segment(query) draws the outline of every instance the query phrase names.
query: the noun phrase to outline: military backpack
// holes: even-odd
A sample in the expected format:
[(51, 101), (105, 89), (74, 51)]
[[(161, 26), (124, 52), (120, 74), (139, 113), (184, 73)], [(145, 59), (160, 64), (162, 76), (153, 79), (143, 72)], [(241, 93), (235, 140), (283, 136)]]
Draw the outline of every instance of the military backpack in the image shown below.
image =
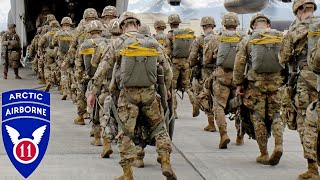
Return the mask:
[(93, 77), (97, 69), (97, 67), (92, 66), (91, 61), (93, 55), (95, 50), (95, 47), (99, 46), (99, 42), (100, 44), (101, 42), (106, 40), (104, 39), (106, 38), (100, 37), (92, 39), (87, 39), (81, 44), (80, 49), (80, 54), (82, 55), (85, 67), (86, 76), (87, 75), (89, 75), (89, 77)]
[(235, 60), (236, 52), (236, 48), (241, 39), (241, 38), (245, 36), (245, 33), (236, 31), (225, 30), (222, 33), (218, 38), (219, 42), (217, 58), (217, 65), (227, 69), (233, 69)]
[(309, 27), (308, 36), (308, 51), (307, 60), (309, 65), (314, 72), (320, 73), (320, 59), (316, 57), (311, 57), (310, 55), (311, 51), (317, 51), (316, 54), (319, 55), (320, 51), (318, 48), (315, 48), (317, 44), (320, 37), (320, 18), (318, 17), (312, 19)]
[(279, 63), (278, 54), (280, 49), (280, 45), (282, 41), (282, 33), (274, 29), (255, 29), (257, 30), (253, 30), (250, 40), (251, 52), (251, 58), (252, 68), (255, 72), (260, 73), (271, 73), (280, 72), (283, 68)]
[(174, 29), (173, 32), (172, 57), (179, 58), (185, 58), (189, 57), (190, 51), (190, 46), (192, 45), (194, 38), (195, 40), (194, 32), (188, 29)]
[(120, 36), (124, 41), (124, 49), (120, 50), (121, 59), (120, 72), (121, 85), (125, 87), (149, 87), (153, 85), (157, 82), (157, 58), (162, 54), (157, 51), (159, 44), (156, 39), (147, 35), (137, 34), (133, 35), (127, 33)]
[(160, 43), (158, 44), (164, 45), (165, 37), (166, 39), (166, 34), (162, 32), (163, 33), (160, 33), (154, 34), (154, 38)]
[(59, 47), (59, 52), (61, 52), (63, 54), (67, 53), (69, 49), (70, 44), (72, 40), (72, 31), (70, 30), (64, 30), (60, 32), (58, 37), (57, 38), (59, 39), (57, 39)]

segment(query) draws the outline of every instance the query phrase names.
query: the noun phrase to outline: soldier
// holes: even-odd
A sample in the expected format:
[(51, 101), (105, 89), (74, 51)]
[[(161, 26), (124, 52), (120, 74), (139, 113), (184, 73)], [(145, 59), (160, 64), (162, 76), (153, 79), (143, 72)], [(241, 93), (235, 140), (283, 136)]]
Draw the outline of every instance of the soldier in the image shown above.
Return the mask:
[[(101, 88), (101, 92), (98, 98), (99, 103), (99, 118), (101, 130), (101, 136), (103, 140), (103, 150), (101, 153), (101, 157), (104, 158), (109, 158), (110, 154), (112, 154), (113, 153), (111, 145), (111, 140), (115, 140), (115, 138), (117, 134), (114, 134), (117, 132), (111, 132), (110, 128), (108, 127), (113, 126), (115, 126), (111, 124), (110, 121), (105, 118), (105, 113), (103, 109), (106, 97), (110, 95), (109, 90), (109, 89), (111, 78), (109, 75), (103, 82), (103, 84)], [(91, 60), (91, 62), (92, 66), (97, 67), (103, 58), (104, 55), (110, 46), (113, 46), (105, 42), (101, 42), (96, 48), (94, 52), (98, 52), (97, 54), (95, 53), (94, 54)], [(122, 32), (119, 26), (119, 19), (113, 19), (109, 22), (108, 27), (108, 29), (111, 35), (111, 37), (110, 44), (114, 44), (115, 43), (117, 38), (122, 34)], [(104, 61), (103, 61), (102, 63), (108, 63)]]
[[(165, 40), (164, 46), (166, 49), (167, 54), (171, 59), (173, 66), (173, 74), (172, 87), (175, 91), (176, 89), (186, 91), (189, 97), (191, 104), (194, 104), (192, 89), (191, 91), (190, 78), (191, 76), (190, 63), (188, 60), (189, 53), (189, 48), (195, 36), (189, 31), (185, 29), (179, 29), (179, 25), (181, 22), (179, 15), (173, 14), (168, 16), (168, 23), (170, 24), (171, 30), (169, 31)], [(177, 106), (176, 93), (173, 93), (174, 107), (174, 114), (176, 118), (178, 117), (176, 111)]]
[(193, 81), (192, 83), (193, 87), (194, 99), (200, 98), (201, 100), (197, 103), (198, 102), (193, 103), (193, 117), (199, 116), (199, 108), (201, 107), (206, 114), (208, 118), (208, 125), (203, 129), (206, 131), (215, 132), (216, 128), (214, 124), (214, 116), (212, 112), (212, 107), (210, 107), (208, 102), (210, 96), (209, 91), (202, 92), (204, 83), (211, 74), (213, 70), (214, 66), (214, 61), (213, 57), (216, 58), (216, 54), (212, 54), (217, 52), (217, 44), (212, 44), (212, 47), (208, 47), (208, 44), (211, 39), (214, 38), (214, 34), (213, 30), (216, 25), (214, 20), (211, 16), (206, 16), (201, 19), (201, 25), (203, 29), (203, 34), (195, 39), (190, 49), (190, 55), (189, 57), (190, 65), (193, 69)]
[[(73, 38), (75, 40), (73, 40), (67, 53), (67, 59), (65, 59), (71, 63), (69, 64), (74, 64), (75, 61), (81, 62), (82, 61), (80, 55), (79, 49), (81, 44), (82, 44), (87, 37), (88, 39), (90, 35), (86, 32), (85, 31), (85, 26), (89, 24), (92, 21), (98, 19), (98, 15), (96, 10), (92, 8), (89, 8), (84, 11), (83, 18), (76, 29)], [(82, 83), (83, 83), (83, 74), (80, 73), (84, 71), (82, 70), (79, 71), (75, 70), (75, 75), (77, 83), (76, 82), (77, 92), (76, 98), (77, 106), (77, 114), (78, 114), (74, 121), (74, 123), (79, 125), (83, 125), (85, 124), (84, 120), (84, 116), (86, 113), (86, 103), (85, 99), (80, 99), (83, 98), (82, 93), (84, 93), (82, 87), (77, 86)], [(79, 68), (82, 65), (78, 65)]]
[[(124, 174), (116, 179), (119, 180), (124, 179), (133, 180), (131, 163), (134, 158), (137, 147), (133, 146), (129, 137), (133, 138), (134, 129), (139, 127), (138, 122), (138, 113), (145, 118), (143, 118), (148, 123), (151, 129), (156, 128), (163, 119), (163, 110), (160, 104), (160, 100), (155, 90), (156, 74), (156, 64), (158, 63), (163, 66), (164, 71), (165, 83), (169, 89), (172, 76), (169, 62), (165, 58), (159, 44), (154, 38), (137, 33), (140, 22), (136, 14), (129, 12), (124, 12), (120, 18), (120, 26), (124, 33), (110, 48), (106, 53), (104, 57), (107, 63), (100, 63), (97, 71), (94, 77), (94, 81), (88, 99), (88, 105), (92, 107), (94, 103), (95, 97), (102, 84), (103, 80), (106, 79), (106, 75), (112, 71), (115, 63), (119, 64), (122, 71), (121, 76), (121, 89), (118, 104), (119, 122), (123, 128), (119, 135), (119, 147), (121, 159), (120, 164), (122, 166)], [(155, 135), (157, 150), (159, 157), (158, 159), (161, 164), (162, 174), (169, 179), (177, 179), (170, 165), (171, 141), (165, 128), (163, 126)], [(132, 62), (136, 62), (140, 55), (150, 64), (141, 66), (135, 63), (138, 66), (128, 64)], [(138, 41), (142, 42), (143, 47), (139, 46)], [(137, 66), (141, 67), (141, 71), (137, 70)], [(131, 46), (133, 50), (127, 48), (127, 46)], [(131, 68), (135, 69), (131, 75)], [(152, 71), (152, 75), (148, 73)]]
[(41, 12), (38, 16), (36, 20), (36, 28), (42, 27), (46, 22), (47, 16), (49, 13), (50, 15), (50, 9), (46, 6), (45, 5), (42, 7), (42, 11)]
[(32, 68), (34, 72), (38, 75), (38, 79), (40, 79), (40, 77), (38, 71), (38, 59), (39, 57), (37, 56), (38, 48), (38, 43), (41, 35), (42, 29), (40, 26), (37, 30), (37, 32), (30, 45), (28, 48), (28, 51), (27, 58), (32, 60)]
[[(38, 57), (38, 62), (39, 84), (46, 84), (45, 75), (44, 76), (45, 72), (44, 68), (45, 64), (45, 59), (44, 55), (45, 49), (47, 47), (40, 48), (39, 43), (38, 44), (38, 50), (37, 54), (39, 58)], [(51, 14), (48, 14), (46, 17), (47, 19), (45, 23), (46, 24), (42, 26), (41, 36), (40, 34), (39, 41), (50, 29), (49, 23), (55, 20), (56, 20), (55, 16)]]
[(111, 20), (117, 18), (118, 16), (118, 10), (113, 6), (106, 6), (103, 10), (101, 17), (102, 16), (101, 22), (103, 23), (105, 29), (107, 29), (103, 32), (103, 36), (107, 38), (108, 39), (110, 39), (111, 34), (110, 33), (108, 30), (108, 25)]
[(55, 60), (57, 52), (53, 51), (56, 50), (56, 51), (59, 49), (54, 49), (52, 42), (54, 35), (59, 31), (60, 25), (58, 21), (55, 20), (50, 22), (50, 31), (49, 31), (44, 35), (43, 35), (39, 41), (39, 48), (44, 50), (45, 65), (44, 66), (44, 74), (46, 82), (45, 92), (49, 91), (51, 86), (54, 85), (60, 85), (60, 72), (56, 61)]
[(309, 130), (305, 130), (306, 120), (306, 112), (308, 105), (317, 99), (317, 92), (315, 87), (316, 81), (316, 75), (311, 70), (307, 62), (307, 54), (310, 50), (307, 45), (308, 41), (308, 33), (309, 27), (312, 23), (314, 18), (314, 12), (316, 9), (316, 5), (314, 0), (295, 0), (293, 3), (293, 12), (296, 17), (296, 23), (292, 25), (283, 40), (279, 55), (280, 59), (280, 63), (284, 65), (288, 63), (290, 68), (291, 74), (290, 79), (293, 79), (292, 84), (290, 80), (289, 86), (296, 87), (296, 91), (291, 94), (294, 98), (294, 104), (297, 111), (294, 118), (296, 120), (297, 130), (299, 132), (301, 143), (303, 144), (305, 157), (308, 162), (308, 168), (307, 172), (300, 174), (298, 179), (315, 179), (319, 177), (317, 162), (317, 159), (315, 158), (314, 145), (310, 145), (310, 141), (308, 142), (304, 141), (304, 139), (308, 139), (310, 136), (304, 138), (304, 134), (310, 134)]
[(66, 64), (65, 57), (66, 54), (69, 49), (70, 44), (72, 40), (72, 36), (74, 32), (72, 27), (71, 27), (73, 23), (71, 18), (67, 17), (64, 17), (61, 22), (62, 27), (61, 30), (56, 33), (53, 38), (52, 43), (52, 45), (56, 48), (55, 52), (57, 52), (58, 60), (57, 62), (59, 67), (62, 69), (61, 74), (61, 81), (60, 83), (62, 87), (63, 95), (62, 100), (66, 100), (67, 96), (71, 91), (71, 80), (73, 75), (73, 71), (70, 67), (70, 64)]
[(21, 45), (20, 38), (16, 33), (16, 29), (15, 31), (16, 25), (14, 24), (9, 24), (8, 27), (8, 31), (2, 35), (2, 46), (1, 50), (2, 50), (1, 54), (4, 68), (3, 67), (4, 79), (7, 79), (9, 66), (13, 68), (15, 74), (15, 78), (18, 79), (22, 79), (19, 75), (19, 69), (21, 57)]
[(152, 36), (156, 39), (157, 39), (158, 42), (162, 45), (164, 45), (165, 37), (166, 39), (166, 34), (164, 32), (165, 28), (166, 30), (166, 25), (165, 21), (161, 20), (156, 20), (154, 23), (154, 27), (156, 32), (157, 33)]
[[(250, 20), (250, 28), (253, 29), (252, 34), (244, 37), (238, 45), (234, 67), (233, 78), (234, 83), (237, 85), (237, 93), (242, 96), (244, 104), (250, 111), (250, 115), (254, 128), (256, 141), (257, 141), (261, 154), (256, 159), (257, 163), (269, 165), (276, 165), (279, 163), (283, 150), (283, 125), (280, 118), (279, 107), (280, 107), (278, 93), (278, 89), (283, 85), (283, 77), (281, 76), (282, 66), (279, 64), (277, 56), (278, 52), (278, 47), (282, 39), (282, 34), (276, 30), (270, 29), (270, 19), (262, 14), (258, 13)], [(275, 140), (275, 145), (274, 150), (269, 159), (267, 144), (270, 127)]]

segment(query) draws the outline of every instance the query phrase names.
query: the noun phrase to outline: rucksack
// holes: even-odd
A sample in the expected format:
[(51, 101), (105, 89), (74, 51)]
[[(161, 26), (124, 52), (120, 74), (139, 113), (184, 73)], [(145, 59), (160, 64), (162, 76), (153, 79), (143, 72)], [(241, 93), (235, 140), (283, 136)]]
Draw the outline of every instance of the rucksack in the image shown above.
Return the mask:
[(194, 38), (195, 40), (194, 32), (190, 30), (186, 29), (174, 29), (173, 32), (173, 38), (172, 57), (179, 58), (186, 58), (189, 56), (190, 52), (190, 47), (193, 42)]
[(82, 56), (84, 61), (85, 69), (86, 74), (90, 76), (90, 77), (94, 76), (95, 72), (97, 69), (97, 67), (92, 66), (91, 61), (93, 53), (94, 55), (95, 47), (100, 45), (99, 44), (99, 43), (106, 40), (102, 37), (98, 37), (100, 38), (91, 39), (87, 39), (81, 44), (80, 49), (80, 53)]
[(227, 69), (233, 69), (235, 60), (236, 52), (236, 48), (241, 39), (241, 38), (245, 36), (245, 33), (236, 31), (225, 30), (222, 33), (218, 38), (219, 42), (217, 58), (217, 65)]
[(166, 34), (162, 33), (156, 33), (158, 34), (154, 34), (154, 38), (158, 41), (159, 44), (164, 45), (164, 41), (166, 37)]
[[(315, 48), (317, 44), (320, 37), (320, 18), (318, 17), (313, 19), (312, 19), (309, 27), (308, 38), (308, 51), (307, 60), (309, 65), (314, 72), (320, 73), (320, 62), (319, 58), (313, 57), (310, 56), (311, 51), (319, 51), (319, 49)], [(316, 52), (316, 54), (319, 54), (319, 52)]]
[(124, 41), (124, 49), (120, 50), (121, 60), (120, 70), (121, 74), (120, 77), (121, 81), (121, 85), (125, 87), (149, 87), (155, 84), (157, 80), (157, 58), (162, 54), (156, 50), (160, 46), (156, 39), (147, 35), (137, 34), (133, 35), (127, 33), (120, 36)]
[(279, 72), (284, 68), (279, 64), (278, 55), (280, 49), (280, 45), (282, 41), (282, 33), (274, 29), (257, 29), (253, 31), (250, 39), (251, 51), (252, 68), (255, 72), (260, 73), (274, 73)]
[(60, 31), (57, 38), (58, 38), (59, 52), (63, 53), (64, 54), (68, 52), (70, 44), (72, 40), (72, 37), (73, 31), (69, 30), (63, 30), (61, 31)]

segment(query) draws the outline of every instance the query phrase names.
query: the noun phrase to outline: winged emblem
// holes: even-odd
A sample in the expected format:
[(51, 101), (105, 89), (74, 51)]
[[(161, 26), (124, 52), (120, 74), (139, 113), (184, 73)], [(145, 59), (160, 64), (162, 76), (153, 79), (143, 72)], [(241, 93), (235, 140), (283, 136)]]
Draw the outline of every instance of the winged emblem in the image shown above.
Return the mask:
[[(46, 129), (46, 125), (44, 125), (37, 129), (32, 133), (33, 138), (33, 142), (36, 144), (39, 144), (44, 133)], [(18, 143), (19, 141), (19, 136), (20, 136), (19, 132), (15, 129), (7, 125), (5, 126), (8, 133), (12, 142), (14, 145)]]

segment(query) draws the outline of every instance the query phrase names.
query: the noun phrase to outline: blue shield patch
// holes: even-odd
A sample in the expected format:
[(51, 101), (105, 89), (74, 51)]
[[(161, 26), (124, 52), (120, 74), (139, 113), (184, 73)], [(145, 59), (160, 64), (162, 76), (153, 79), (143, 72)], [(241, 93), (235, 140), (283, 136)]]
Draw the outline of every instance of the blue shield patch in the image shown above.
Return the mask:
[(34, 90), (16, 90), (2, 93), (2, 135), (5, 148), (8, 156), (12, 163), (22, 176), (26, 178), (30, 176), (40, 163), (44, 156), (48, 145), (50, 133), (50, 94), (42, 91)]

